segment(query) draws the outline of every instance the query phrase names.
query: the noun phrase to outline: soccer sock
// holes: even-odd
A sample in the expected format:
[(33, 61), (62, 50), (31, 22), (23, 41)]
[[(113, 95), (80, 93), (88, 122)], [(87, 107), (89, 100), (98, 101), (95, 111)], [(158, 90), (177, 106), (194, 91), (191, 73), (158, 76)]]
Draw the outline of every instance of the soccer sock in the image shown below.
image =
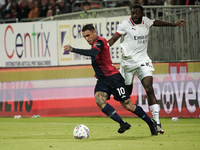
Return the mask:
[(153, 123), (151, 119), (144, 111), (140, 106), (136, 105), (136, 108), (134, 112), (132, 112), (142, 119), (143, 119), (150, 127)]
[(150, 106), (149, 107), (152, 113), (153, 117), (153, 119), (158, 123), (156, 124), (160, 124), (159, 117), (159, 105), (158, 104), (154, 104)]
[(115, 121), (121, 124), (122, 123), (124, 122), (121, 117), (120, 117), (112, 106), (107, 103), (103, 109), (101, 111), (109, 117)]

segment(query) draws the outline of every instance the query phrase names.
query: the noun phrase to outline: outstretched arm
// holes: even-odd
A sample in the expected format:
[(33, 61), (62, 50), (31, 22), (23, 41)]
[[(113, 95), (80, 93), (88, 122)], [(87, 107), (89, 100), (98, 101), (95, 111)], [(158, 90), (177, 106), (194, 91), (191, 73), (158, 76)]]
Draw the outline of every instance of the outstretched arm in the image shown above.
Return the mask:
[(182, 27), (180, 28), (185, 27), (186, 23), (187, 22), (183, 19), (179, 20), (175, 23), (169, 22), (168, 22), (160, 20), (155, 20), (153, 26), (169, 26), (174, 27), (178, 26)]
[(69, 45), (65, 45), (64, 47), (64, 51), (68, 51), (76, 53), (87, 56), (96, 56), (99, 52), (99, 50), (94, 48), (90, 49), (82, 49), (74, 48)]
[(108, 40), (109, 46), (111, 46), (122, 36), (120, 34), (116, 33)]

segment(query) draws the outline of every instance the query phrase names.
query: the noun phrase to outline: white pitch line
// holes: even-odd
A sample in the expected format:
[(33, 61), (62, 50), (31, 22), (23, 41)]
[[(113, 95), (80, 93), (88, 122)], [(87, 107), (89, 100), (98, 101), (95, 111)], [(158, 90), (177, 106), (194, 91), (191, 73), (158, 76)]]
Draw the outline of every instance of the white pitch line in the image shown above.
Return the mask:
[[(80, 124), (93, 125), (114, 125), (112, 126), (119, 125), (117, 123), (113, 124), (107, 123), (91, 123), (93, 124), (89, 123), (35, 123), (38, 124), (45, 124), (60, 125), (58, 124), (63, 125), (76, 125)], [(20, 122), (16, 123), (15, 121), (15, 123), (11, 122), (0, 122), (0, 124), (16, 124), (14, 125), (19, 124), (29, 124), (31, 123)], [(165, 125), (178, 125), (183, 126), (188, 125), (189, 126), (193, 125), (197, 125), (200, 126), (197, 124), (190, 124), (192, 123), (188, 124), (176, 124), (178, 123), (174, 124), (175, 123), (171, 124), (162, 124)], [(129, 124), (136, 125), (146, 125), (146, 123), (137, 124), (131, 123)]]

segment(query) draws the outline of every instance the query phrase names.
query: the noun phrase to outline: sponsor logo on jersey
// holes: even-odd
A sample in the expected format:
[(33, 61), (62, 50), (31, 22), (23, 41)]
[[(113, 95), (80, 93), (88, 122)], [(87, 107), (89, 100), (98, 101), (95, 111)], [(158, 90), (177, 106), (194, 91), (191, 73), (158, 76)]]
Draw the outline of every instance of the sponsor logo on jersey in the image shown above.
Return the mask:
[(143, 36), (134, 36), (134, 40), (143, 40), (148, 38), (148, 35), (143, 35), (145, 36), (141, 35)]

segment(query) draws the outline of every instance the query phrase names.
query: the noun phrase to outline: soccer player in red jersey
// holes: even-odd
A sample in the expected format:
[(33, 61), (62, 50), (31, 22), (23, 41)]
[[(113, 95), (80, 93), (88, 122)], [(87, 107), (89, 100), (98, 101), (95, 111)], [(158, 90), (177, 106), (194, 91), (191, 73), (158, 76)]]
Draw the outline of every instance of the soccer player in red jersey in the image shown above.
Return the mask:
[(102, 112), (115, 121), (119, 123), (120, 127), (118, 130), (119, 133), (123, 133), (127, 130), (132, 126), (128, 123), (122, 120), (122, 119), (117, 113), (113, 107), (106, 101), (110, 99), (110, 97), (111, 93), (113, 95), (115, 100), (120, 102), (123, 107), (129, 111), (135, 114), (142, 119), (147, 123), (150, 129), (151, 133), (151, 135), (156, 135), (158, 134), (156, 122), (148, 116), (140, 106), (135, 105), (131, 102), (130, 97), (126, 88), (124, 81), (124, 79), (120, 73), (113, 65), (110, 55), (109, 47), (108, 43), (106, 39), (97, 35), (97, 33), (95, 29), (92, 24), (86, 24), (82, 29), (82, 34), (83, 36), (86, 40), (92, 47), (91, 49), (80, 49), (72, 47), (69, 45), (65, 45), (64, 47), (64, 51), (68, 51), (76, 53), (87, 56), (91, 56), (92, 65), (96, 75), (97, 81), (95, 88), (95, 97), (96, 103), (101, 110)]

